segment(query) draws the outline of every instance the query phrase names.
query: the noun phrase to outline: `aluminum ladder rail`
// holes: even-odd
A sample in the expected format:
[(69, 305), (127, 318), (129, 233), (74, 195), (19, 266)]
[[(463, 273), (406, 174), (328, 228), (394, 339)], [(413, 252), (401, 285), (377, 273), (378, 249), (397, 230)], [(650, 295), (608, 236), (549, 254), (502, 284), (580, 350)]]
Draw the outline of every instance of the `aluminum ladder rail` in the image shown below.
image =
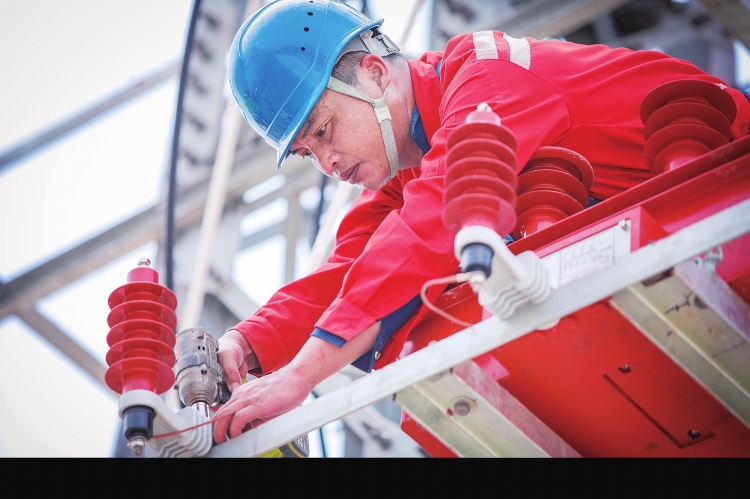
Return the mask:
[[(623, 309), (623, 293), (631, 293), (641, 282), (692, 260), (695, 256), (750, 232), (750, 200), (746, 200), (700, 221), (650, 245), (645, 246), (607, 267), (586, 275), (555, 290), (547, 301), (539, 305), (528, 304), (518, 309), (510, 319), (503, 321), (492, 317), (436, 343), (331, 393), (293, 410), (212, 449), (206, 457), (250, 457), (259, 455), (353, 412), (399, 392), (533, 331), (544, 325), (611, 296)], [(676, 357), (672, 351), (666, 350), (670, 356), (701, 382), (749, 427), (750, 414), (742, 408), (750, 404), (750, 386), (726, 372), (726, 366), (714, 363), (719, 373), (701, 370), (703, 364), (686, 362)], [(696, 353), (700, 348), (684, 347), (688, 355), (708, 357), (706, 353)], [(658, 327), (652, 337), (659, 346)], [(732, 389), (718, 390), (715, 386), (728, 386)], [(718, 385), (712, 379), (723, 378)]]

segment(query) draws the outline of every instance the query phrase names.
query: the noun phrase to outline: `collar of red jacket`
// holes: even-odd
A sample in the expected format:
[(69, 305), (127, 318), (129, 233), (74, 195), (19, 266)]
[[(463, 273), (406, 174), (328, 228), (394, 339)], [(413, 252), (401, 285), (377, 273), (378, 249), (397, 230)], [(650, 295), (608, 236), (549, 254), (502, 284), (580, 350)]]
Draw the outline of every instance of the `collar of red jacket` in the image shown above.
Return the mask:
[(436, 70), (443, 57), (443, 52), (427, 52), (417, 61), (408, 61), (410, 69), (412, 86), (416, 104), (427, 138), (431, 145), (432, 136), (440, 127), (439, 109), (442, 98), (442, 88)]

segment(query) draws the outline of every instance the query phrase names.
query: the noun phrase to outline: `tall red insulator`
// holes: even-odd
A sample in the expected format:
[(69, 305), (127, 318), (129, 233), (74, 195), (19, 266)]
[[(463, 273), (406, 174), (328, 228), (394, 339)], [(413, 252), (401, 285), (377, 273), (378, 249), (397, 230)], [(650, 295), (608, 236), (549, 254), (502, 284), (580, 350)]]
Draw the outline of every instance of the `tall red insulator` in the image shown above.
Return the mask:
[(109, 297), (108, 303), (111, 311), (107, 319), (110, 329), (107, 338), (110, 349), (105, 359), (110, 367), (105, 374), (105, 381), (112, 390), (120, 394), (137, 389), (147, 390), (160, 394), (166, 391), (173, 386), (175, 378), (172, 369), (176, 359), (173, 350), (176, 341), (174, 331), (177, 321), (174, 311), (177, 305), (177, 300), (173, 292), (158, 283), (159, 277), (156, 271), (147, 266), (151, 263), (146, 259), (141, 259), (139, 266), (128, 273), (126, 284), (116, 289)]
[(650, 92), (643, 100), (640, 109), (640, 117), (645, 126), (644, 135), (646, 142), (644, 150), (644, 160), (653, 173), (658, 174), (674, 169), (731, 141), (731, 126), (736, 116), (736, 106), (731, 96), (725, 91), (726, 87), (699, 80), (680, 80), (661, 85)]
[(589, 192), (593, 184), (594, 174), (590, 163), (581, 155), (568, 149), (557, 147), (541, 147), (534, 154), (519, 175), (516, 191), (518, 195), (516, 209), (518, 219), (512, 234), (515, 240), (534, 233), (584, 209), (587, 205)]
[(516, 219), (515, 209), (516, 197), (515, 189), (517, 181), (515, 176), (517, 142), (513, 133), (500, 123), (500, 118), (486, 104), (482, 104), (474, 111), (469, 114), (464, 124), (459, 125), (447, 139), (447, 165), (445, 184), (443, 221), (448, 231), (457, 232), (463, 227), (477, 225), (491, 228), (504, 236), (514, 227)]

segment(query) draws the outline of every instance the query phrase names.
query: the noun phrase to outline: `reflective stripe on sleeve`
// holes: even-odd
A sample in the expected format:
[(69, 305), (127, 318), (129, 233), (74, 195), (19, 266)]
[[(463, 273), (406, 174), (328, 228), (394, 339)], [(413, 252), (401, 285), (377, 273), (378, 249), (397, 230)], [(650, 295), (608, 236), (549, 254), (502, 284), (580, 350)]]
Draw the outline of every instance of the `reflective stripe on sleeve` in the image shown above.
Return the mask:
[(498, 59), (498, 53), (494, 38), (492, 31), (473, 32), (473, 41), (475, 48), (477, 60), (490, 59)]
[(524, 38), (514, 38), (505, 33), (504, 32), (503, 37), (509, 45), (510, 53), (510, 61), (527, 70), (530, 68), (530, 46), (528, 41)]

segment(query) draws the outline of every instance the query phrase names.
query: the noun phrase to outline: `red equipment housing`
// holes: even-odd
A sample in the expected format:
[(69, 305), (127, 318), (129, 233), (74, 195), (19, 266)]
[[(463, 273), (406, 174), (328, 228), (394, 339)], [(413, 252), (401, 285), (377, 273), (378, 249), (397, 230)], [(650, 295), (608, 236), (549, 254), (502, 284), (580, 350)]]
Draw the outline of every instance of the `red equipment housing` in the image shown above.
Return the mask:
[(111, 311), (107, 319), (110, 330), (106, 339), (110, 347), (105, 360), (110, 367), (105, 374), (105, 381), (112, 390), (120, 394), (137, 389), (147, 390), (159, 394), (163, 393), (173, 386), (175, 378), (172, 369), (176, 359), (173, 350), (176, 341), (174, 331), (177, 321), (174, 311), (177, 305), (177, 300), (173, 292), (158, 283), (159, 277), (156, 271), (146, 266), (140, 266), (128, 272), (126, 284), (116, 289), (109, 297), (108, 303)]
[[(750, 457), (750, 428), (640, 329), (618, 305), (616, 300), (604, 299), (561, 319), (557, 326), (528, 334), (474, 359), (475, 363), (545, 425), (583, 456), (656, 457)], [(631, 252), (750, 198), (750, 135), (727, 145), (736, 109), (734, 103), (720, 87), (701, 81), (679, 81), (660, 86), (645, 98), (640, 111), (646, 134), (645, 162), (659, 175), (631, 189), (543, 228), (507, 246), (515, 255), (532, 249), (541, 259), (608, 229), (627, 228)], [(750, 233), (723, 245), (724, 258), (715, 271), (744, 301), (750, 304)], [(434, 304), (462, 321), (476, 323), (487, 317), (470, 286), (466, 284), (447, 290)], [(444, 318), (430, 313), (411, 330), (401, 353), (402, 358), (454, 333), (460, 328)], [(401, 428), (433, 456), (448, 457), (456, 454), (404, 412)], [(544, 178), (518, 182), (519, 192), (532, 193), (535, 186), (548, 185), (555, 176), (549, 170)], [(579, 190), (560, 183), (554, 188), (582, 201)], [(518, 205), (521, 221), (524, 212), (520, 196)]]

